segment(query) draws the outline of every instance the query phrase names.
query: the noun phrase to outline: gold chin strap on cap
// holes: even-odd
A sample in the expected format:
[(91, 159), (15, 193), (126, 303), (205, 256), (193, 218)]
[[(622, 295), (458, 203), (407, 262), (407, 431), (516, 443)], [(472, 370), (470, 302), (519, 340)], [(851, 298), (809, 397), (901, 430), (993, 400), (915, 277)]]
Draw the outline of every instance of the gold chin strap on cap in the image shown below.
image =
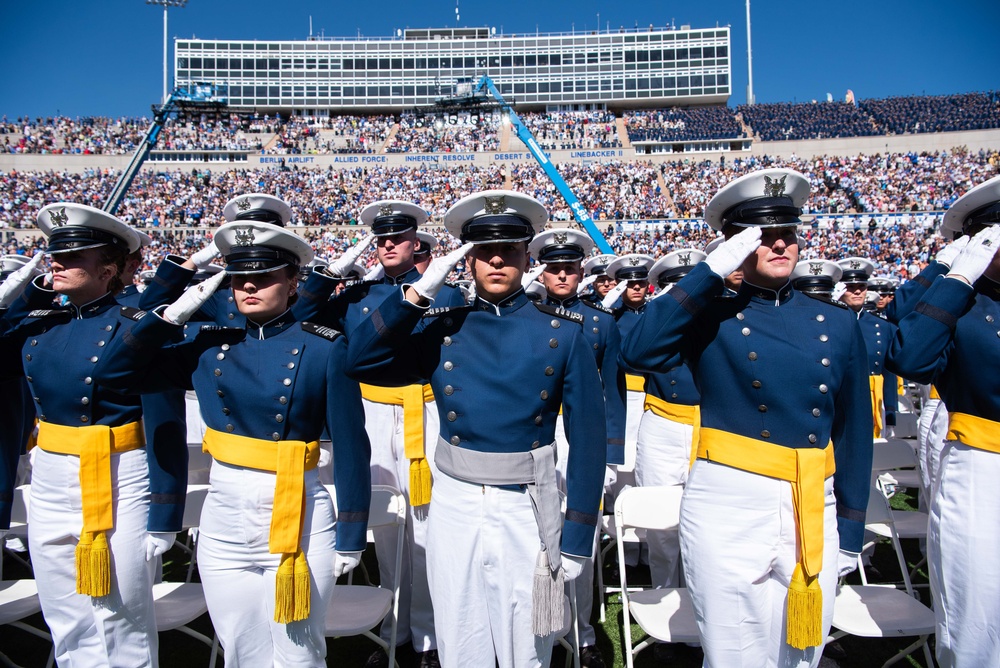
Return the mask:
[(362, 397), (375, 403), (403, 406), (404, 423), (404, 454), (410, 462), (409, 496), (411, 506), (420, 506), (430, 503), (432, 484), (431, 470), (425, 456), (424, 404), (435, 400), (430, 385), (415, 385), (393, 388), (361, 384)]
[(116, 427), (97, 425), (72, 427), (40, 421), (36, 445), (46, 452), (76, 456), (80, 458), (79, 471), (83, 525), (75, 552), (76, 572), (76, 593), (100, 598), (110, 593), (111, 573), (111, 561), (106, 532), (114, 528), (111, 464), (111, 455), (142, 448), (145, 444), (142, 422), (134, 422)]
[(219, 461), (232, 465), (276, 473), (273, 509), (269, 537), (269, 549), (272, 554), (281, 553), (281, 558), (276, 578), (275, 607), (275, 622), (286, 624), (307, 618), (310, 613), (310, 583), (308, 563), (300, 545), (303, 525), (305, 493), (304, 472), (317, 468), (320, 453), (319, 442), (289, 441), (267, 441), (208, 429), (203, 439), (203, 450)]
[(836, 467), (832, 442), (825, 448), (790, 448), (710, 428), (702, 428), (698, 454), (699, 458), (753, 473), (790, 482), (799, 548), (799, 555), (789, 587), (787, 614), (787, 632), (786, 641), (790, 646), (800, 649), (822, 645), (824, 641), (822, 630), (822, 592), (818, 579), (823, 564), (824, 530), (824, 480), (835, 473)]

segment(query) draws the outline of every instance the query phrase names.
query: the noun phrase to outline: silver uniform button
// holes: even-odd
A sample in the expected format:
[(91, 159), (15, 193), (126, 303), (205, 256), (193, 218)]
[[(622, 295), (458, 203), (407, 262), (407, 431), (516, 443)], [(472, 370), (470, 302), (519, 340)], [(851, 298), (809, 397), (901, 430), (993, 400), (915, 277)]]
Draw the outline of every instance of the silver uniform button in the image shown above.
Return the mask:
[(299, 349), (297, 348), (293, 348), (291, 352), (292, 355), (295, 356), (299, 354)]
[(84, 383), (88, 385), (92, 384), (92, 382), (93, 382), (91, 377), (87, 377), (84, 379)]
[(442, 342), (444, 346), (448, 346), (452, 345), (452, 338), (449, 336), (445, 336), (442, 341)]
[(770, 437), (770, 433), (768, 430), (765, 430), (761, 431), (761, 436), (764, 438), (768, 438)]
[(762, 383), (758, 380), (754, 380), (753, 382), (752, 380), (752, 387), (756, 389), (760, 389), (762, 387)]
[(38, 341), (36, 340), (38, 339), (32, 339), (30, 343), (31, 346), (37, 346)]
[(291, 379), (287, 378), (286, 378), (281, 382), (286, 386), (290, 386), (292, 382)]
[(991, 315), (987, 315), (985, 319), (986, 319), (986, 321), (991, 323), (994, 321), (994, 317)]
[(220, 398), (225, 396), (224, 392), (221, 390), (217, 390), (217, 394)]
[(222, 409), (222, 413), (225, 415), (229, 415), (231, 412), (231, 410), (225, 407)]
[(594, 342), (593, 347), (595, 350), (599, 350), (599, 344)]
[(83, 423), (85, 423), (89, 422), (89, 420), (88, 416), (84, 415), (80, 417), (80, 421)]
[(557, 329), (560, 327), (560, 323), (558, 320), (554, 319), (550, 322), (551, 327)]
[(540, 398), (543, 400), (547, 400), (549, 395), (547, 391), (543, 389), (540, 393)]
[(113, 327), (112, 325), (107, 325), (104, 329), (107, 331), (112, 331)]
[(599, 334), (600, 332), (599, 328), (598, 327), (594, 327), (591, 331), (595, 334)]
[(454, 388), (450, 385), (446, 385), (443, 390), (445, 395), (451, 396), (454, 392)]
[(231, 313), (228, 314), (228, 319), (233, 320), (235, 317), (235, 315)]
[(278, 432), (274, 432), (273, 434), (272, 432), (272, 438), (275, 442), (276, 441), (280, 440), (280, 435)]
[(808, 437), (808, 441), (813, 444), (817, 442), (817, 436), (814, 434), (810, 434)]
[(750, 329), (748, 328), (743, 328), (742, 330), (742, 334), (745, 336), (749, 336), (750, 332)]
[(756, 361), (758, 357), (756, 352), (750, 352), (748, 355), (748, 359), (751, 361)]
[(822, 334), (821, 336), (820, 334), (819, 340), (822, 342), (826, 342), (830, 339), (829, 338), (826, 334)]
[(543, 420), (542, 416), (535, 416), (534, 421), (535, 425), (541, 425), (543, 421)]
[(766, 410), (768, 410), (767, 406), (762, 404), (758, 406), (758, 411), (763, 413), (768, 411)]
[(226, 426), (226, 430), (229, 432), (233, 432), (234, 430), (234, 426), (231, 424), (227, 424)]
[(446, 416), (449, 421), (453, 422), (457, 420), (457, 413), (454, 411), (449, 411)]
[(106, 344), (107, 343), (103, 340), (102, 340), (97, 343), (98, 347), (104, 347)]
[(278, 413), (275, 417), (276, 422), (280, 423), (283, 422), (284, 418), (283, 415), (279, 414)]
[(228, 344), (224, 344), (220, 347), (223, 351), (227, 351), (230, 349), (230, 345)]
[(96, 363), (98, 361), (98, 357), (97, 356), (93, 356), (89, 359), (92, 363)]
[(221, 360), (220, 361), (225, 359), (225, 354), (223, 353), (218, 353), (217, 356), (217, 360)]
[(455, 435), (450, 438), (450, 442), (453, 446), (457, 446), (460, 444), (461, 440), (459, 436)]
[(450, 361), (445, 361), (443, 365), (443, 367), (445, 371), (449, 371), (453, 370), (454, 366), (454, 364)]
[(540, 445), (540, 443), (539, 441), (535, 441), (531, 444), (531, 448), (533, 449), (537, 449)]
[(824, 394), (828, 392), (828, 386), (825, 384), (821, 384), (818, 388), (820, 392)]
[(545, 375), (548, 376), (552, 376), (554, 373), (554, 368), (550, 366), (549, 366), (545, 368)]
[(222, 374), (222, 373), (221, 369), (216, 368), (214, 371), (214, 375), (217, 377), (221, 376)]
[(827, 358), (823, 358), (821, 361), (821, 363), (822, 365), (827, 367), (830, 366), (831, 361)]
[(741, 321), (745, 319), (745, 315), (741, 312), (736, 315), (737, 319)]
[(87, 397), (82, 397), (81, 399), (81, 403), (84, 405), (88, 405), (90, 403), (90, 399)]
[(558, 346), (558, 340), (554, 338), (550, 339), (549, 344), (551, 348), (557, 348)]
[(290, 369), (294, 369), (295, 365), (295, 364), (291, 362), (287, 364), (287, 368)]
[[(25, 359), (30, 362), (32, 360), (32, 356), (30, 354), (26, 354), (28, 355), (25, 355)], [(92, 361), (94, 361), (93, 359)]]
[(288, 400), (287, 399), (285, 396), (281, 396), (278, 400), (280, 404), (285, 405), (286, 405)]
[(816, 316), (816, 320), (819, 322), (824, 322), (825, 320), (825, 316), (822, 314), (820, 314)]
[(363, 307), (362, 311), (363, 313), (364, 314), (368, 314), (370, 310), (369, 307)]
[(818, 417), (822, 414), (819, 408), (816, 408), (812, 409), (812, 414), (814, 417)]
[(679, 396), (675, 393), (674, 392), (671, 396), (671, 398), (675, 399)]
[(593, 315), (593, 321), (595, 322), (599, 322), (599, 317), (595, 315), (594, 317)]

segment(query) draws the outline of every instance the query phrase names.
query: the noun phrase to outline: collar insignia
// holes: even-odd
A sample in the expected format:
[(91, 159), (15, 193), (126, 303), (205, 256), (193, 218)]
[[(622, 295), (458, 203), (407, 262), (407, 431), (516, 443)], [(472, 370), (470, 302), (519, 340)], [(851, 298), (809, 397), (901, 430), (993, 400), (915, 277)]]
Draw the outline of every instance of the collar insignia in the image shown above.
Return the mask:
[(242, 229), (236, 229), (236, 235), (235, 242), (237, 246), (252, 246), (255, 238), (254, 233), (252, 228), (247, 227)]
[(53, 209), (50, 211), (49, 220), (53, 227), (60, 227), (68, 223), (68, 216), (65, 212), (65, 207), (57, 209)]
[(498, 196), (485, 196), (485, 213), (491, 215), (503, 214), (507, 208), (505, 200), (505, 196), (502, 195)]
[(771, 177), (764, 175), (765, 182), (764, 195), (772, 197), (780, 197), (784, 195), (785, 191), (787, 174), (778, 179), (772, 180)]
[(245, 197), (239, 200), (236, 203), (238, 211), (243, 212), (247, 211), (251, 208), (251, 203), (247, 197)]

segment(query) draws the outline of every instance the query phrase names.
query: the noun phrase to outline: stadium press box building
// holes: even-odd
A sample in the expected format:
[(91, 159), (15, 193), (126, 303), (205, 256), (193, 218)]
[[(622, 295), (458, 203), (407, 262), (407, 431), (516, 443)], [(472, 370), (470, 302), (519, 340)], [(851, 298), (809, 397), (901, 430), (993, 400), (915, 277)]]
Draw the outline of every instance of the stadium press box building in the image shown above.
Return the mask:
[(547, 34), (499, 34), (492, 28), (408, 29), (391, 38), (312, 38), (300, 41), (267, 41), (176, 39), (175, 44), (175, 83), (180, 86), (206, 81), (224, 87), (230, 108), (321, 116), (331, 112), (395, 113), (433, 104), (435, 100), (451, 95), (457, 82), (488, 74), (506, 99), (524, 110), (551, 110), (628, 109), (725, 104), (731, 92), (730, 28), (691, 29), (647, 28)]

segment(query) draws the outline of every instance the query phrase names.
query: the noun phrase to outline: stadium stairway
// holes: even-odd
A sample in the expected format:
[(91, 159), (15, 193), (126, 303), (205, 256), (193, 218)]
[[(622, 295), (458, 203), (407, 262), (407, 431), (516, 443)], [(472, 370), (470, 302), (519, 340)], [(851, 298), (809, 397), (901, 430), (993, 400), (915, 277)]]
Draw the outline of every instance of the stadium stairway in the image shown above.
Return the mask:
[(509, 150), (510, 138), (510, 130), (511, 126), (510, 123), (500, 123), (499, 148), (500, 152), (506, 152)]
[(387, 148), (393, 143), (395, 137), (399, 130), (399, 122), (393, 124), (388, 133), (386, 139), (376, 152), (379, 154), (383, 154), (387, 152)]
[(670, 190), (667, 188), (665, 180), (661, 169), (657, 169), (656, 174), (657, 174), (656, 179), (665, 200), (671, 210), (675, 210), (676, 209)]
[(632, 148), (626, 125), (625, 118), (621, 117), (617, 117), (615, 120), (615, 124), (617, 129), (617, 134), (623, 148)]
[(735, 120), (739, 123), (743, 130), (745, 136), (754, 139), (758, 139), (750, 125), (746, 123), (741, 113), (737, 112), (734, 116)]

